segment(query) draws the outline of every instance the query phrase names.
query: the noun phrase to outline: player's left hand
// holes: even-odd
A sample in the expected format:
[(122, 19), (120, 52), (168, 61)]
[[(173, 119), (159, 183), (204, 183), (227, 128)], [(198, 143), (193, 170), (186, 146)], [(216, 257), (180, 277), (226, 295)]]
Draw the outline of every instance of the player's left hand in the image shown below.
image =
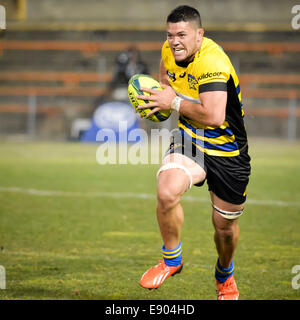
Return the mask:
[(161, 84), (163, 90), (159, 91), (159, 90), (145, 88), (141, 88), (141, 90), (150, 94), (151, 95), (141, 95), (137, 96), (138, 99), (145, 100), (149, 100), (150, 102), (146, 104), (142, 105), (139, 106), (138, 109), (154, 108), (147, 115), (151, 115), (160, 110), (167, 110), (171, 108), (171, 104), (173, 100), (176, 96), (175, 92), (169, 85)]

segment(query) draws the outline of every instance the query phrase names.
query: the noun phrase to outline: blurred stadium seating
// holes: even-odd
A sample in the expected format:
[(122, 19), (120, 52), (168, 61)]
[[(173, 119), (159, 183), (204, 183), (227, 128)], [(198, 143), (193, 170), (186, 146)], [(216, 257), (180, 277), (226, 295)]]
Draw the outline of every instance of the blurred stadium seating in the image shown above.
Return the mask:
[[(69, 0), (47, 2), (42, 0), (34, 7), (34, 1), (27, 0), (11, 1), (2, 1), (7, 10), (7, 30), (0, 31), (0, 135), (25, 134), (30, 132), (29, 123), (34, 124), (34, 134), (39, 138), (54, 139), (69, 139), (72, 122), (79, 118), (90, 118), (101, 101), (110, 98), (109, 85), (112, 80), (115, 61), (120, 52), (134, 44), (141, 54), (142, 60), (146, 62), (152, 75), (157, 76), (161, 45), (165, 39), (164, 24), (165, 15), (176, 5), (178, 1), (166, 1), (159, 16), (154, 16), (152, 24), (150, 17), (139, 17), (141, 13), (149, 9), (146, 4), (142, 5), (140, 1), (128, 1), (134, 12), (126, 10), (122, 21), (119, 15), (121, 1), (101, 1), (102, 5), (92, 0), (84, 2), (87, 7), (90, 3), (89, 11), (81, 15), (82, 6), (77, 0), (73, 2), (73, 16), (68, 10), (70, 4)], [(215, 8), (217, 17), (221, 14), (218, 10), (218, 1), (206, 1), (199, 9), (203, 16), (206, 35), (219, 43), (231, 58), (240, 78), (247, 127), (250, 136), (278, 137), (294, 139), (300, 136), (300, 31), (291, 29), (290, 19), (291, 1), (272, 1), (273, 5), (277, 10), (266, 10), (264, 19), (260, 18), (259, 5), (262, 1), (254, 1), (249, 14), (236, 10), (214, 23), (213, 12), (206, 18), (206, 12), (209, 8), (209, 2)], [(93, 5), (102, 10), (105, 4), (111, 8), (111, 15), (107, 17), (107, 11), (92, 12)], [(233, 5), (244, 1), (222, 1)], [(282, 6), (287, 7), (288, 14), (281, 10)], [(251, 15), (252, 10), (257, 10), (257, 15)], [(195, 5), (196, 1), (188, 1), (190, 5)], [(87, 21), (90, 14), (92, 21)]]

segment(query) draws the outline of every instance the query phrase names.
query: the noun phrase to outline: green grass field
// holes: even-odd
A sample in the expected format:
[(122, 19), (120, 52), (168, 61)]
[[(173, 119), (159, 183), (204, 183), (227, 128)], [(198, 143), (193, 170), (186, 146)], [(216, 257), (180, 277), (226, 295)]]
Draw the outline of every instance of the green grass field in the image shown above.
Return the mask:
[[(181, 299), (216, 300), (214, 273), (216, 257), (211, 220), (211, 208), (206, 184), (203, 188), (192, 188), (182, 201), (185, 217), (182, 238), (185, 265), (182, 273), (167, 280), (160, 289), (151, 291), (141, 288), (138, 283), (141, 275), (161, 257), (161, 240), (155, 214), (156, 171), (159, 165), (100, 165), (95, 161), (97, 145), (84, 145), (75, 143), (13, 142), (1, 141), (0, 148), (0, 263), (6, 269), (6, 290), (0, 290), (0, 299)], [(240, 293), (240, 299), (300, 299), (300, 290), (292, 289), (292, 267), (300, 263), (300, 144), (291, 144), (284, 141), (267, 141), (251, 140), (252, 171), (251, 182), (248, 188), (248, 202), (245, 213), (240, 219), (241, 236), (235, 259), (236, 270), (235, 274)]]

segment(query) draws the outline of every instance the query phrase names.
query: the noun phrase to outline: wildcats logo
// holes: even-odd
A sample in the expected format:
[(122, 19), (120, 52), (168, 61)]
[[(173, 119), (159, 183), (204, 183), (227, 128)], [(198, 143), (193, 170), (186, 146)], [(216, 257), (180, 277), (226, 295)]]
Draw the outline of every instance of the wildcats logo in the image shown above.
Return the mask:
[(221, 72), (212, 72), (214, 73), (206, 72), (208, 73), (204, 73), (199, 77), (198, 78), (199, 81), (203, 79), (205, 79), (209, 77), (218, 77), (223, 73)]
[(192, 89), (196, 90), (195, 84), (196, 86), (198, 83), (197, 79), (193, 76), (189, 74), (188, 73), (188, 78), (189, 88)]

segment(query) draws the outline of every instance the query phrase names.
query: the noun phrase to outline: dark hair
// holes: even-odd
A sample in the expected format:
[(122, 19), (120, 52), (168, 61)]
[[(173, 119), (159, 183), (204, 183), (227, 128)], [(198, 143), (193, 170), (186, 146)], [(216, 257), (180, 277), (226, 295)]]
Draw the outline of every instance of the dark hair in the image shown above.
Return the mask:
[(176, 23), (182, 21), (188, 22), (193, 21), (197, 23), (199, 27), (202, 27), (201, 19), (199, 11), (192, 7), (186, 5), (182, 5), (177, 7), (173, 10), (171, 12), (168, 16), (167, 18), (167, 22)]

